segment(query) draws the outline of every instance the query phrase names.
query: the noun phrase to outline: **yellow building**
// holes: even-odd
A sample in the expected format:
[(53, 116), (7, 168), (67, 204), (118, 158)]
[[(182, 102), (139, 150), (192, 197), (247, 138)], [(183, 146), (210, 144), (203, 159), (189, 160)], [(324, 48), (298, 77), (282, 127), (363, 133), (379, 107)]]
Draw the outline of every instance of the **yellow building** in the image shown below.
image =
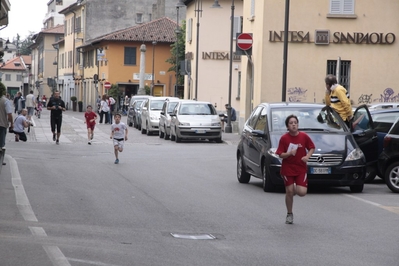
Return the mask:
[[(144, 67), (144, 86), (152, 87), (152, 95), (157, 96), (174, 96), (175, 72), (170, 70), (172, 65), (165, 61), (171, 57), (171, 46), (176, 40), (175, 30), (178, 24), (168, 18), (161, 18), (142, 25), (120, 30), (92, 40), (87, 41), (84, 45), (77, 47), (83, 55), (83, 61), (84, 79), (83, 81), (85, 89), (89, 89), (88, 81), (92, 82), (97, 74), (99, 82), (96, 89), (99, 96), (108, 93), (104, 85), (108, 83), (118, 86), (121, 97), (135, 95), (139, 92), (140, 86), (140, 66)], [(141, 48), (144, 43), (146, 50), (144, 54), (145, 58), (145, 67), (141, 63), (143, 58)]]
[[(399, 58), (399, 46), (397, 38), (399, 31), (399, 26), (397, 12), (399, 8), (399, 1), (395, 0), (376, 1), (368, 0), (359, 1), (351, 0), (323, 0), (291, 1), (289, 11), (286, 87), (283, 89), (283, 64), (285, 12), (286, 8), (285, 1), (264, 0), (266, 1), (244, 1), (243, 20), (243, 32), (253, 33), (252, 64), (246, 57), (242, 57), (242, 74), (240, 112), (240, 123), (241, 127), (254, 106), (262, 102), (278, 102), (283, 100), (297, 102), (322, 102), (325, 94), (325, 86), (324, 79), (327, 74), (336, 74), (339, 78), (339, 83), (345, 86), (350, 93), (351, 100), (355, 104), (378, 102), (399, 101), (399, 86), (398, 77), (399, 71), (396, 66)], [(250, 87), (253, 80), (253, 89)]]

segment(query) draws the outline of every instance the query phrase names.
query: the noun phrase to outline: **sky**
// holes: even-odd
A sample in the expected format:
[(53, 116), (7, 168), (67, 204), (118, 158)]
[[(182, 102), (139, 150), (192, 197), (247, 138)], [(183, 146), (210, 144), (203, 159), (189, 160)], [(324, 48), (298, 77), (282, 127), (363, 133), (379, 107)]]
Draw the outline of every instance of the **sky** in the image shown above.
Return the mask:
[(11, 42), (18, 33), (21, 37), (21, 39), (25, 39), (29, 35), (30, 31), (35, 33), (40, 32), (43, 26), (43, 20), (47, 12), (47, 4), (50, 0), (9, 0), (11, 5), (9, 15), (9, 22), (8, 26), (0, 31), (0, 37), (7, 40), (8, 38)]

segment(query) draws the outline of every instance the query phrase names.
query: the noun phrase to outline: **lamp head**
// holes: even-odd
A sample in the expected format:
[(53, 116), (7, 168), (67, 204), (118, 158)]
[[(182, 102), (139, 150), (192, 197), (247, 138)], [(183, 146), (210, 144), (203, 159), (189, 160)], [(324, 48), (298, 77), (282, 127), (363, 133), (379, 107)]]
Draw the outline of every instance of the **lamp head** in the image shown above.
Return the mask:
[(179, 0), (175, 7), (177, 8), (184, 7), (186, 6), (183, 1), (184, 0)]
[(214, 0), (214, 2), (212, 6), (210, 7), (213, 8), (221, 8), (220, 3), (219, 5), (218, 0)]

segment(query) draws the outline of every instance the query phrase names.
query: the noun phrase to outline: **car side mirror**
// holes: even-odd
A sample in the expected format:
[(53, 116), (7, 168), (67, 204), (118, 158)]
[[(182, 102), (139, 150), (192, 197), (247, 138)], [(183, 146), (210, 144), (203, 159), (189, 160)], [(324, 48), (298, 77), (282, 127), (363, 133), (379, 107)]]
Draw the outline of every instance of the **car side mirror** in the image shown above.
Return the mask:
[(258, 137), (266, 138), (266, 135), (264, 131), (260, 130), (253, 130), (252, 133), (253, 136)]
[(147, 110), (147, 107), (142, 107), (142, 110)]
[(165, 115), (165, 114), (162, 110), (160, 113), (161, 115)]

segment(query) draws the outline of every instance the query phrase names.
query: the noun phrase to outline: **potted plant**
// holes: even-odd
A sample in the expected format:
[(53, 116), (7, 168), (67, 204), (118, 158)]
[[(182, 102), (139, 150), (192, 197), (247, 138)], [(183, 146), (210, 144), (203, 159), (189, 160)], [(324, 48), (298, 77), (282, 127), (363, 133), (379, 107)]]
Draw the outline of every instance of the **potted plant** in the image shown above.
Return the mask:
[(71, 96), (71, 98), (70, 98), (72, 102), (73, 106), (73, 111), (76, 111), (77, 107), (77, 97), (75, 96)]
[(82, 101), (78, 101), (78, 104), (79, 112), (82, 112), (83, 110), (83, 102)]

